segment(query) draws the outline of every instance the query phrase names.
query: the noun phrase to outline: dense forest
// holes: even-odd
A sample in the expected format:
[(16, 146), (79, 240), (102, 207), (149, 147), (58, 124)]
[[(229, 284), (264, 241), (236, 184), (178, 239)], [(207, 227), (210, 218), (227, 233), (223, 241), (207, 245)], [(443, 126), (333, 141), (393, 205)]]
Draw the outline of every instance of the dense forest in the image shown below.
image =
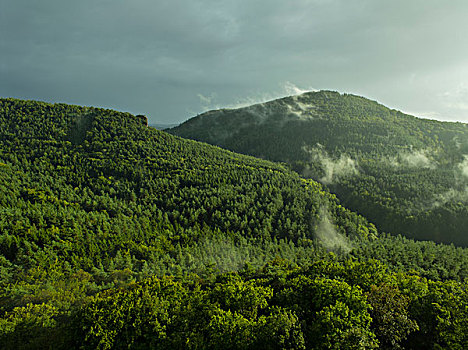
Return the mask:
[(180, 136), (210, 143), (238, 152), (285, 163), (304, 177), (319, 181), (335, 193), (345, 206), (363, 215), (375, 224), (379, 230), (414, 238), (468, 246), (468, 124), (421, 119), (393, 110), (362, 97), (329, 91), (319, 91), (280, 99), (239, 109), (210, 111), (187, 121), (169, 132)]
[(0, 343), (4, 349), (120, 349), (243, 349), (413, 348), (417, 349), (440, 348), (462, 349), (468, 346), (468, 300), (467, 295), (468, 249), (382, 234), (363, 217), (347, 209), (321, 183), (302, 178), (288, 166), (230, 152), (217, 147), (179, 138), (147, 126), (147, 118), (103, 109), (0, 98)]

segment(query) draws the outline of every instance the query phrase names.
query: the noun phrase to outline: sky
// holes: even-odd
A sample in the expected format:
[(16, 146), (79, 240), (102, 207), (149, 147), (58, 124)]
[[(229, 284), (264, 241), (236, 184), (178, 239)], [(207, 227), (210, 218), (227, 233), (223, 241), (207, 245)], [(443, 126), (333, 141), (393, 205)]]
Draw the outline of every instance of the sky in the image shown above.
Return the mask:
[(148, 116), (150, 123), (178, 123), (209, 109), (237, 107), (311, 90), (332, 90), (364, 96), (390, 107), (418, 116), (435, 119), (468, 122), (468, 1), (464, 0), (281, 0), (18, 0), (0, 0), (0, 96), (110, 108)]

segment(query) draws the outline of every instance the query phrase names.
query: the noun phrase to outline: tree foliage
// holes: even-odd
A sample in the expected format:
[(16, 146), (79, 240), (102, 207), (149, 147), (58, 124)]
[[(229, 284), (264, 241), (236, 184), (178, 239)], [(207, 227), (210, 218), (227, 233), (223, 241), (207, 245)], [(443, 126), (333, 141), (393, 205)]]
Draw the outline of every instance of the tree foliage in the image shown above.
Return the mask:
[[(117, 349), (121, 348), (146, 349), (239, 349), (371, 348), (395, 345), (418, 348), (419, 344), (463, 349), (466, 342), (466, 277), (468, 254), (466, 249), (381, 235), (366, 219), (342, 206), (336, 197), (315, 181), (303, 179), (283, 165), (233, 153), (208, 145), (181, 139), (147, 127), (144, 118), (109, 110), (2, 98), (0, 106), (0, 343), (4, 349)], [(385, 332), (386, 328), (397, 330), (393, 335)]]

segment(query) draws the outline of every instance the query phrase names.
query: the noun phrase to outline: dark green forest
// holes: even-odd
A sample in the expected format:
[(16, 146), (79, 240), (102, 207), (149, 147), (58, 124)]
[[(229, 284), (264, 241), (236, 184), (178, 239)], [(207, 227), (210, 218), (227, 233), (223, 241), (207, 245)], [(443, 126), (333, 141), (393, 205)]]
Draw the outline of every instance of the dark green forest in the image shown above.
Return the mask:
[(468, 124), (444, 122), (417, 118), (389, 108), (362, 97), (329, 91), (319, 91), (280, 99), (235, 110), (219, 110), (203, 113), (168, 131), (180, 136), (210, 143), (238, 152), (285, 163), (304, 177), (319, 181), (337, 195), (343, 205), (361, 214), (375, 224), (379, 230), (422, 240), (430, 240), (468, 247)]
[(4, 349), (328, 349), (400, 348), (421, 349), (437, 348), (462, 349), (468, 347), (468, 249), (380, 233), (367, 219), (345, 208), (334, 194), (315, 180), (301, 178), (290, 166), (233, 153), (214, 146), (183, 139), (149, 127), (145, 117), (103, 109), (0, 98), (0, 343)]

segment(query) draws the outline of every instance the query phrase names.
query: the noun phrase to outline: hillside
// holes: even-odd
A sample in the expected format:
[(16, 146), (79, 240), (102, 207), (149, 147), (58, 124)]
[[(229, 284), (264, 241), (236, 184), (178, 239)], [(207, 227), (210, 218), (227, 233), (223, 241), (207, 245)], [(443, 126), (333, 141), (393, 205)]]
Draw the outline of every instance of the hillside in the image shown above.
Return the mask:
[[(60, 257), (84, 269), (102, 263), (107, 268), (118, 251), (135, 256), (138, 262), (150, 261), (153, 254), (178, 244), (190, 244), (202, 238), (224, 235), (233, 238), (239, 237), (257, 240), (286, 238), (294, 242), (317, 239), (317, 229), (323, 226), (325, 217), (336, 237), (376, 236), (376, 229), (363, 218), (341, 207), (334, 196), (323, 190), (317, 182), (304, 180), (280, 165), (232, 153), (218, 148), (180, 139), (146, 126), (146, 120), (128, 114), (107, 110), (2, 99), (0, 136), (1, 140), (0, 157), (2, 172), (2, 231), (9, 234), (3, 238), (3, 253), (11, 261), (24, 261), (27, 249), (59, 251)], [(100, 251), (101, 245), (106, 247), (104, 252)]]
[(304, 177), (318, 180), (336, 194), (344, 205), (362, 214), (375, 224), (380, 230), (394, 234), (402, 234), (414, 238), (468, 246), (468, 125), (464, 124), (421, 119), (391, 109), (362, 97), (328, 91), (319, 91), (280, 99), (239, 109), (211, 111), (195, 117), (168, 131), (176, 135), (210, 143), (238, 152), (285, 163)]
[(467, 332), (466, 282), (462, 282), (468, 274), (468, 250), (459, 248), (379, 235), (375, 227), (364, 218), (343, 207), (336, 198), (315, 181), (303, 179), (283, 165), (233, 153), (217, 147), (182, 139), (148, 127), (145, 117), (103, 109), (0, 98), (0, 343), (4, 349), (28, 349), (211, 348), (281, 349), (286, 348), (390, 348), (403, 343), (412, 348), (439, 345), (443, 347), (464, 346)]

